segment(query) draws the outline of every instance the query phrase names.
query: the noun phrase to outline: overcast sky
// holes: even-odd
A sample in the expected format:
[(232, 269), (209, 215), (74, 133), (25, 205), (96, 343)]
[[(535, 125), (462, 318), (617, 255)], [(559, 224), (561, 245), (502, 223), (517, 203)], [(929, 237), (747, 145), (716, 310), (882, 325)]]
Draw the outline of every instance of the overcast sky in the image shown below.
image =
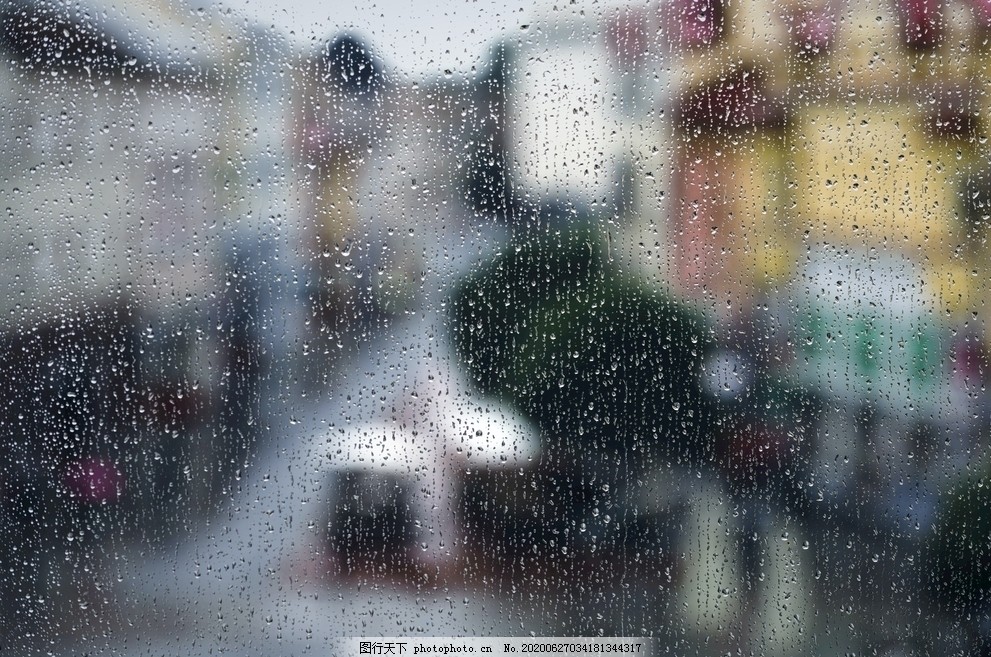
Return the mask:
[(361, 34), (388, 66), (414, 74), (435, 73), (448, 69), (465, 73), (483, 61), (489, 45), (500, 35), (525, 23), (532, 12), (530, 2), (526, 7), (501, 0), (440, 0), (424, 1), (380, 0), (370, 3), (350, 0), (229, 0), (229, 4), (261, 23), (289, 34), (302, 45), (319, 42), (347, 28)]

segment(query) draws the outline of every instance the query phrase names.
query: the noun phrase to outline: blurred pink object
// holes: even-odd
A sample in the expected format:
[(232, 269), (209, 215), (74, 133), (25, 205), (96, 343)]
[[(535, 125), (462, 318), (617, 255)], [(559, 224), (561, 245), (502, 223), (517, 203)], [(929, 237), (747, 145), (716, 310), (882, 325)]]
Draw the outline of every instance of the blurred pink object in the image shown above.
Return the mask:
[(911, 49), (920, 50), (935, 48), (943, 39), (943, 18), (944, 2), (940, 0), (897, 0), (899, 14), (903, 22), (903, 37), (905, 45)]
[(121, 471), (112, 462), (96, 457), (84, 459), (70, 465), (67, 469), (64, 476), (64, 483), (75, 497), (87, 503), (94, 504), (118, 501), (124, 486), (124, 477)]
[(833, 8), (830, 3), (822, 3), (814, 6), (802, 8), (796, 7), (787, 18), (794, 45), (803, 50), (812, 53), (826, 52), (832, 45), (836, 34), (836, 22)]
[(980, 26), (986, 29), (991, 27), (991, 0), (970, 0), (974, 10), (975, 18)]
[(672, 45), (675, 49), (686, 48), (694, 48), (713, 44), (721, 37), (723, 26), (723, 13), (722, 0), (671, 0), (665, 7)]
[(980, 385), (984, 380), (988, 365), (983, 342), (975, 336), (969, 336), (956, 342), (953, 348), (953, 377), (960, 385)]

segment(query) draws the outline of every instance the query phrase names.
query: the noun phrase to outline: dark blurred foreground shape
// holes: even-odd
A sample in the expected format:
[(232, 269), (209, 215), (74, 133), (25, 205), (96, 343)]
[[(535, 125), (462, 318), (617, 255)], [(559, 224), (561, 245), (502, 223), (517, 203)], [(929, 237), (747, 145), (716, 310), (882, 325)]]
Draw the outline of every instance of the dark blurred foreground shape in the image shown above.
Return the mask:
[(970, 655), (991, 655), (991, 628), (988, 620), (991, 615), (991, 492), (986, 472), (983, 476), (975, 476), (945, 494), (926, 547), (924, 566), (926, 575), (922, 582), (925, 587), (924, 592), (937, 618), (951, 619), (962, 628)]

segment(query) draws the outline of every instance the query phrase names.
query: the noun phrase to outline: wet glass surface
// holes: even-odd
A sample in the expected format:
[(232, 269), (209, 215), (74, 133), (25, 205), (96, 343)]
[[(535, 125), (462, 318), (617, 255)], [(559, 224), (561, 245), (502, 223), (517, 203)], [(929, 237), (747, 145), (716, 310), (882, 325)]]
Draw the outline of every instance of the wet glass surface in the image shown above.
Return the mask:
[(989, 103), (991, 5), (982, 0), (662, 0), (646, 2), (336, 6), (285, 2), (196, 5), (180, 0), (3, 1), (0, 5), (0, 194), (6, 238), (0, 241), (0, 518), (0, 653), (5, 654), (171, 655), (340, 654), (345, 636), (650, 636), (659, 655), (979, 655), (991, 652), (988, 357)]

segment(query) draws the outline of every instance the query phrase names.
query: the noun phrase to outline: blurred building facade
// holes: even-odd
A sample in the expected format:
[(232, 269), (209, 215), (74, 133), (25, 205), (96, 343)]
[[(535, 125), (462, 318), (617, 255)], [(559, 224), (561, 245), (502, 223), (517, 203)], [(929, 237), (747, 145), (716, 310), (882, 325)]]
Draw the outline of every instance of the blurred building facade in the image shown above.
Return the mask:
[[(156, 538), (168, 536), (181, 521), (215, 505), (225, 475), (242, 467), (249, 441), (228, 410), (258, 378), (259, 332), (241, 334), (265, 300), (250, 275), (267, 271), (254, 261), (248, 270), (244, 251), (280, 213), (273, 199), (286, 197), (283, 184), (262, 170), (266, 149), (286, 176), (288, 163), (282, 148), (284, 117), (259, 121), (269, 104), (258, 102), (258, 87), (279, 81), (266, 64), (284, 59), (278, 39), (251, 34), (236, 15), (183, 3), (153, 1), (124, 7), (96, 1), (69, 6), (27, 1), (6, 3), (1, 12), (3, 65), (0, 69), (0, 110), (5, 153), (0, 192), (5, 199), (0, 338), (5, 347), (0, 366), (10, 389), (1, 409), (3, 459), (14, 465), (3, 472), (3, 511), (13, 531), (3, 558), (12, 580), (2, 588), (15, 638), (37, 632), (88, 563), (87, 550), (114, 535), (132, 535), (144, 522)], [(242, 403), (237, 418), (251, 417), (250, 405)], [(267, 141), (266, 125), (277, 131), (277, 142)]]
[[(804, 420), (810, 431), (787, 449), (801, 447), (808, 470), (795, 480), (826, 514), (864, 528), (884, 528), (883, 536), (918, 553), (936, 527), (944, 495), (989, 466), (982, 438), (988, 425), (984, 362), (987, 320), (987, 111), (988, 17), (985, 3), (956, 1), (845, 2), (840, 0), (734, 3), (711, 0), (673, 0), (605, 10), (596, 18), (558, 7), (516, 34), (508, 99), (509, 176), (517, 197), (536, 205), (566, 201), (594, 218), (621, 265), (702, 310), (714, 320), (720, 349), (708, 376), (728, 376), (716, 388), (724, 399), (786, 380), (810, 392), (822, 409)], [(750, 477), (743, 467), (728, 479)]]

